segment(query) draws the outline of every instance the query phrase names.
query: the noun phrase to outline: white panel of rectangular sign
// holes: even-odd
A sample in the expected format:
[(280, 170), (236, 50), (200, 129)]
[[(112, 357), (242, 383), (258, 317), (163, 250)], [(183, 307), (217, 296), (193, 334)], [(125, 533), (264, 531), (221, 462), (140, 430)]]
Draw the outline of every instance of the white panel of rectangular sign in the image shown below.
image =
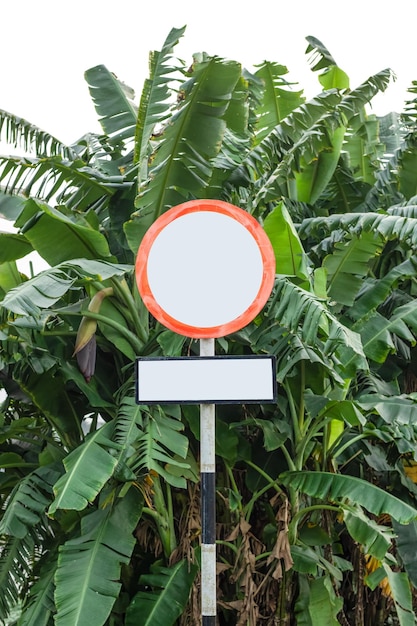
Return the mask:
[(208, 403), (254, 403), (273, 402), (276, 398), (275, 359), (271, 356), (227, 357), (219, 356), (215, 357), (147, 358), (137, 358), (137, 404), (187, 403), (191, 404)]

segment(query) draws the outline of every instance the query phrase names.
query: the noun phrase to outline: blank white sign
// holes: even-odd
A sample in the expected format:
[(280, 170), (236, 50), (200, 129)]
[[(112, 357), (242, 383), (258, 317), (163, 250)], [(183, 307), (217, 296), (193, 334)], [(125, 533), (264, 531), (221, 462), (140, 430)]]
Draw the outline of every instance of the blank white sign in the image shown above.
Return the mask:
[(273, 402), (276, 398), (275, 359), (271, 356), (227, 357), (211, 357), (155, 358), (137, 358), (137, 404), (165, 404), (169, 403), (188, 404), (212, 403), (216, 404), (233, 403), (251, 403)]
[(149, 285), (155, 299), (164, 311), (181, 323), (196, 327), (210, 327), (225, 324), (243, 314), (256, 298), (261, 287), (263, 276), (263, 265), (261, 253), (257, 242), (246, 228), (236, 220), (226, 215), (214, 212), (194, 212), (175, 219), (162, 230), (156, 238), (149, 252), (147, 267)]

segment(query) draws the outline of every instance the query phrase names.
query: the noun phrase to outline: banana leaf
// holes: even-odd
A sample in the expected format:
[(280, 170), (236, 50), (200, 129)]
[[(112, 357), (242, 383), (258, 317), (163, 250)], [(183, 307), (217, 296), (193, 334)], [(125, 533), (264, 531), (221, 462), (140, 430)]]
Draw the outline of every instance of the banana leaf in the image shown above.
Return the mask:
[(363, 394), (358, 399), (358, 405), (367, 411), (372, 410), (379, 414), (386, 423), (392, 425), (396, 423), (401, 424), (407, 424), (412, 425), (417, 423), (417, 406), (414, 398), (404, 394), (395, 396), (384, 396), (381, 394), (374, 393), (370, 394)]
[(21, 616), (18, 622), (18, 626), (49, 626), (55, 612), (54, 592), (55, 588), (54, 580), (56, 571), (56, 561), (52, 562), (48, 559), (42, 568), (39, 577), (30, 589), (28, 596), (26, 597)]
[(334, 501), (346, 499), (357, 503), (375, 515), (388, 514), (399, 522), (405, 524), (417, 519), (417, 509), (382, 489), (366, 481), (356, 477), (317, 471), (291, 471), (280, 475), (280, 481), (285, 485), (314, 497), (325, 501), (329, 499)]
[(80, 420), (76, 405), (76, 400), (69, 392), (65, 384), (65, 380), (61, 372), (49, 369), (40, 373), (35, 371), (29, 366), (21, 368), (14, 377), (20, 388), (44, 416), (46, 422), (55, 429), (65, 444), (71, 448), (79, 443), (82, 434)]
[(328, 278), (328, 292), (330, 297), (337, 302), (349, 306), (353, 304), (356, 296), (363, 284), (363, 277), (366, 276), (369, 270), (369, 264), (381, 250), (382, 246), (382, 240), (371, 233), (363, 233), (361, 237), (354, 237), (349, 241), (345, 243), (336, 243), (333, 253), (325, 257), (323, 265), (327, 272)]
[[(116, 421), (114, 440), (126, 451), (130, 450), (128, 459), (123, 458), (128, 464), (131, 470), (138, 474), (153, 471), (164, 477), (167, 482), (174, 486), (184, 488), (186, 483), (183, 472), (187, 473), (190, 467), (186, 459), (188, 452), (188, 438), (182, 433), (184, 426), (180, 420), (166, 415), (160, 407), (155, 407), (151, 414), (142, 406), (138, 406), (133, 393), (124, 395), (121, 401)], [(170, 468), (176, 468), (173, 473)]]
[(310, 593), (308, 609), (309, 615), (311, 619), (311, 626), (322, 626), (326, 623), (326, 626), (338, 626), (340, 623), (337, 617), (343, 605), (343, 599), (335, 594), (330, 576), (326, 575), (317, 578), (310, 583)]
[(27, 584), (30, 573), (28, 566), (33, 563), (34, 549), (35, 543), (33, 534), (27, 534), (23, 539), (12, 536), (2, 536), (0, 546), (1, 546), (0, 557), (0, 619), (5, 621), (9, 615), (10, 611), (17, 605), (20, 597), (21, 590)]
[(347, 506), (343, 505), (344, 522), (349, 533), (354, 540), (363, 547), (364, 553), (372, 555), (381, 562), (390, 547), (393, 539), (396, 535), (391, 528), (379, 524), (365, 515), (360, 507)]
[(173, 206), (191, 198), (201, 196), (211, 177), (213, 166), (212, 161), (219, 152), (226, 126), (224, 117), (242, 69), (238, 63), (214, 58), (197, 64), (183, 102), (164, 130), (152, 159), (148, 183), (143, 188), (136, 201), (137, 211), (133, 219), (125, 224), (125, 232), (132, 251), (136, 253), (144, 234), (149, 227), (160, 215)]
[(257, 345), (262, 346), (264, 332), (269, 332), (271, 325), (277, 322), (299, 337), (304, 342), (312, 346), (321, 346), (321, 350), (327, 355), (332, 355), (342, 345), (355, 352), (357, 363), (364, 359), (364, 355), (359, 335), (342, 324), (328, 309), (325, 303), (315, 295), (295, 285), (287, 279), (278, 277), (275, 286), (272, 298), (267, 310), (265, 320), (254, 332), (251, 338)]
[(353, 232), (357, 233), (364, 231), (378, 233), (387, 240), (395, 240), (414, 248), (417, 244), (417, 238), (416, 219), (411, 211), (406, 215), (388, 212), (375, 213), (371, 212), (363, 213), (334, 214), (324, 217), (320, 217), (306, 218), (300, 226), (298, 232), (301, 239), (305, 237), (314, 235), (322, 238), (325, 234), (329, 234), (333, 231), (340, 229), (349, 234)]
[(86, 220), (76, 220), (40, 201), (28, 200), (24, 211), (30, 213), (34, 216), (23, 228), (25, 236), (31, 245), (48, 264), (52, 266), (74, 258), (99, 259), (105, 259), (112, 260), (107, 241), (103, 234), (91, 227)]
[(7, 292), (22, 283), (22, 277), (19, 272), (15, 261), (0, 264), (0, 299), (4, 298)]
[(304, 281), (308, 281), (307, 264), (307, 258), (287, 208), (282, 201), (266, 217), (264, 223), (264, 229), (270, 240), (274, 250), (276, 261), (276, 273), (288, 276), (296, 276)]
[(157, 125), (162, 123), (168, 117), (171, 105), (168, 84), (173, 78), (172, 74), (178, 69), (171, 64), (171, 52), (184, 33), (185, 27), (178, 29), (172, 29), (164, 43), (160, 52), (153, 51), (150, 55), (150, 76), (145, 82), (141, 96), (135, 134), (135, 149), (134, 160), (139, 163), (138, 190), (142, 188), (142, 182), (148, 177), (148, 158), (151, 151), (150, 141)]
[(413, 605), (412, 596), (409, 579), (406, 573), (402, 572), (393, 571), (387, 563), (383, 563), (383, 567), (387, 575), (389, 585), (392, 598), (393, 598), (400, 626), (415, 626), (415, 615), (413, 609)]
[(360, 333), (362, 340), (363, 349), (368, 358), (378, 363), (383, 363), (389, 354), (396, 351), (393, 335), (397, 335), (414, 345), (417, 332), (417, 313), (414, 301), (408, 303), (397, 308), (389, 319), (377, 312), (373, 313), (367, 318), (360, 320), (353, 325), (353, 330)]
[(4, 263), (16, 260), (21, 258), (32, 252), (33, 248), (29, 241), (24, 236), (17, 234), (0, 232), (0, 263)]
[(288, 73), (288, 69), (281, 64), (264, 61), (256, 71), (255, 76), (262, 81), (263, 89), (262, 98), (259, 105), (255, 110), (255, 115), (259, 121), (259, 125), (256, 129), (256, 144), (263, 140), (275, 126), (276, 126), (294, 110), (306, 100), (302, 95), (302, 90), (298, 91), (291, 90), (291, 85), (284, 77)]
[(357, 298), (354, 304), (349, 310), (349, 317), (355, 320), (369, 314), (383, 304), (390, 294), (400, 281), (408, 280), (417, 276), (417, 263), (415, 258), (411, 257), (401, 263), (395, 266), (380, 279), (369, 280), (363, 286), (360, 294)]
[(139, 584), (146, 586), (147, 591), (139, 591), (132, 600), (126, 612), (126, 626), (152, 626), (157, 623), (166, 626), (173, 626), (184, 611), (197, 570), (197, 565), (189, 563), (183, 559), (171, 567), (153, 566), (151, 573), (140, 577)]
[(137, 453), (132, 468), (137, 472), (144, 471), (153, 471), (162, 476), (171, 485), (180, 488), (186, 488), (186, 479), (181, 475), (169, 471), (169, 465), (188, 471), (190, 467), (188, 463), (178, 460), (175, 455), (182, 459), (186, 458), (188, 450), (188, 438), (180, 432), (183, 428), (183, 424), (179, 421), (165, 415), (161, 411), (158, 416), (155, 412), (153, 418), (149, 417), (143, 421), (142, 432), (137, 436), (136, 443)]
[(49, 508), (48, 514), (53, 517), (58, 509), (69, 509), (82, 510), (91, 502), (92, 502), (113, 474), (118, 462), (117, 454), (121, 447), (110, 439), (114, 427), (113, 423), (108, 423), (86, 438), (85, 442), (81, 444), (64, 459), (64, 464), (66, 471), (54, 485), (55, 499)]
[(70, 147), (64, 144), (58, 139), (23, 118), (22, 118), (0, 109), (0, 136), (2, 140), (8, 144), (21, 147), (24, 153), (33, 152), (39, 156), (43, 155), (53, 156), (60, 155), (64, 157), (73, 159), (76, 155), (75, 151)]
[(41, 308), (49, 308), (53, 306), (81, 279), (93, 278), (101, 281), (114, 276), (122, 276), (127, 272), (131, 270), (130, 266), (108, 263), (104, 261), (89, 259), (82, 259), (73, 258), (70, 262), (65, 262), (50, 269), (45, 270), (33, 278), (10, 290), (1, 303), (2, 307), (21, 315), (38, 316)]
[(417, 152), (416, 147), (409, 144), (408, 148), (402, 152), (399, 161), (398, 177), (399, 185), (399, 189), (406, 199), (413, 198), (417, 193), (417, 184), (415, 174), (417, 163)]
[[(307, 176), (310, 183), (310, 190), (314, 189), (313, 201), (316, 201), (330, 181), (330, 172), (334, 173), (337, 162), (336, 157), (340, 154), (341, 140), (346, 124), (380, 91), (385, 90), (392, 75), (391, 70), (385, 70), (370, 77), (366, 82), (342, 97), (335, 89), (325, 92), (308, 103), (300, 106), (295, 112), (291, 114), (252, 151), (245, 162), (253, 178), (255, 174), (259, 179), (256, 184), (256, 203), (274, 201), (281, 195), (288, 196), (290, 179), (294, 179), (294, 172), (300, 172), (300, 164), (312, 164)], [(326, 154), (333, 136), (336, 131), (335, 145), (327, 157)], [(322, 153), (322, 163), (319, 170), (314, 170), (319, 164), (316, 158)]]
[(302, 156), (298, 167), (294, 173), (295, 177), (298, 201), (314, 204), (320, 197), (329, 183), (336, 169), (339, 159), (346, 129), (342, 124), (331, 131), (323, 134), (323, 142), (311, 159)]
[(59, 472), (54, 470), (48, 466), (38, 468), (35, 472), (23, 478), (11, 494), (9, 504), (0, 522), (0, 533), (10, 535), (22, 539), (27, 535), (34, 526), (38, 526), (45, 521), (44, 515), (51, 499), (53, 485), (59, 477)]
[(361, 181), (370, 185), (375, 184), (375, 173), (378, 166), (378, 159), (384, 147), (381, 143), (379, 136), (379, 123), (376, 116), (366, 116), (364, 112), (359, 112), (352, 120), (348, 131), (345, 136), (345, 140), (343, 148), (346, 152), (348, 156), (348, 162), (349, 168), (353, 175), (355, 181)]
[(104, 133), (116, 144), (123, 140), (129, 139), (133, 139), (137, 116), (137, 108), (134, 102), (134, 91), (119, 79), (103, 65), (98, 65), (86, 71), (84, 75), (89, 87), (90, 94), (92, 99)]
[(10, 194), (20, 194), (24, 196), (31, 196), (52, 204), (59, 202), (74, 210), (83, 211), (93, 208), (98, 211), (105, 208), (118, 187), (123, 187), (123, 179), (120, 175), (112, 176), (107, 176), (96, 168), (91, 167), (81, 160), (71, 161), (63, 160), (60, 156), (38, 158), (25, 156), (21, 158), (15, 157), (0, 157), (0, 181), (4, 191)]
[(406, 525), (398, 524), (394, 519), (393, 523), (393, 527), (396, 534), (396, 546), (403, 566), (408, 575), (409, 579), (415, 588), (417, 585), (417, 522), (414, 521)]
[(56, 626), (74, 626), (74, 624), (89, 624), (89, 626), (102, 626), (108, 617), (121, 588), (120, 577), (121, 566), (128, 563), (136, 541), (133, 532), (141, 515), (143, 499), (137, 490), (130, 489), (124, 497), (116, 500), (114, 505), (108, 505), (103, 509), (99, 509), (83, 517), (81, 521), (81, 535), (67, 541), (60, 549), (57, 572), (55, 578), (56, 587), (55, 594), (56, 609), (55, 622)]

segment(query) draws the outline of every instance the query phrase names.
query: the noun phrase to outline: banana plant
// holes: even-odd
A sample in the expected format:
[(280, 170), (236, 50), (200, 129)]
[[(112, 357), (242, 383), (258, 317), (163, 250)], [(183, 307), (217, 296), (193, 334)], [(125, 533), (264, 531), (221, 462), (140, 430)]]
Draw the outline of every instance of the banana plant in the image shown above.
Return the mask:
[[(103, 133), (87, 135), (69, 146), (9, 112), (0, 111), (0, 136), (23, 154), (0, 157), (0, 212), (17, 230), (0, 234), (0, 385), (5, 395), (0, 410), (0, 621), (20, 624), (115, 626), (158, 623), (182, 625), (199, 622), (199, 564), (200, 524), (198, 467), (200, 428), (197, 406), (140, 406), (135, 401), (135, 360), (137, 356), (185, 356), (199, 352), (195, 341), (164, 329), (148, 312), (135, 286), (134, 263), (138, 247), (149, 226), (170, 207), (190, 199), (217, 198), (237, 204), (257, 218), (270, 238), (276, 256), (276, 280), (268, 303), (253, 322), (233, 335), (217, 339), (218, 354), (275, 354), (277, 365), (278, 400), (275, 405), (218, 407), (216, 423), (217, 493), (218, 614), (222, 624), (277, 623), (291, 626), (332, 624), (379, 625), (396, 618), (401, 626), (415, 624), (412, 593), (417, 582), (413, 558), (417, 515), (417, 492), (412, 473), (416, 461), (416, 243), (415, 166), (416, 101), (411, 98), (395, 126), (368, 113), (367, 104), (388, 86), (393, 74), (385, 68), (355, 88), (321, 41), (307, 36), (307, 56), (319, 82), (319, 94), (307, 101), (301, 88), (286, 81), (287, 67), (266, 60), (251, 73), (238, 62), (197, 52), (188, 64), (173, 55), (186, 28), (172, 28), (160, 50), (150, 53), (150, 71), (139, 96), (102, 64), (84, 73)], [(30, 278), (19, 271), (19, 259), (35, 250), (49, 267)]]

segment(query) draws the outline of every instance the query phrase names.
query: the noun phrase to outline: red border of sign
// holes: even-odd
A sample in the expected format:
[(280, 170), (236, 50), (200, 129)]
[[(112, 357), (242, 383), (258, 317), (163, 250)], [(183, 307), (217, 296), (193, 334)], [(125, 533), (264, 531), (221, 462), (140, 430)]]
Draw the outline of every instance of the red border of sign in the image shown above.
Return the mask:
[[(169, 329), (181, 335), (193, 338), (216, 338), (228, 335), (239, 330), (252, 321), (264, 306), (272, 290), (274, 283), (276, 263), (275, 256), (270, 240), (258, 222), (247, 212), (226, 202), (218, 200), (194, 200), (173, 207), (158, 218), (147, 231), (142, 241), (137, 254), (135, 268), (136, 280), (139, 292), (146, 307), (156, 319)], [(257, 295), (251, 304), (244, 312), (234, 319), (222, 325), (210, 327), (198, 327), (182, 323), (168, 314), (158, 303), (155, 299), (148, 281), (147, 270), (147, 260), (153, 243), (162, 230), (174, 220), (186, 214), (200, 211), (217, 212), (233, 218), (246, 228), (258, 244), (263, 264), (263, 276), (260, 288)]]

